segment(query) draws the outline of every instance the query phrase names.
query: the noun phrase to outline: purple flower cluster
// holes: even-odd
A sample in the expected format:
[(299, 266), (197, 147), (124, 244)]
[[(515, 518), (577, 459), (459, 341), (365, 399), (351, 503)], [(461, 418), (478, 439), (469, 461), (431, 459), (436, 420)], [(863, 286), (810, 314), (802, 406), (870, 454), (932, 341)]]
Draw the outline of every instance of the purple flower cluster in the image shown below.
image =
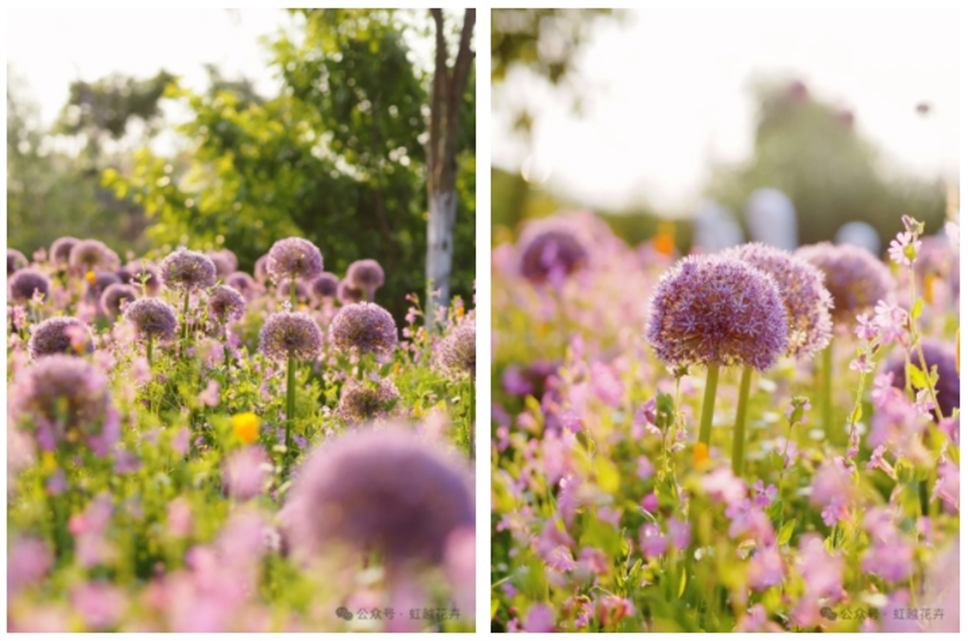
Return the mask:
[(207, 255), (213, 263), (215, 265), (217, 276), (224, 278), (236, 271), (238, 267), (238, 262), (234, 253), (226, 248), (218, 251), (207, 252)]
[(886, 298), (893, 289), (890, 271), (886, 266), (868, 251), (852, 245), (833, 245), (827, 242), (799, 248), (795, 255), (818, 267), (825, 275), (825, 285), (832, 297), (834, 304), (832, 315), (834, 324), (845, 326), (852, 326), (858, 314), (873, 308), (879, 300)]
[(344, 305), (358, 303), (364, 300), (366, 294), (364, 290), (355, 287), (345, 279), (339, 283), (337, 293), (338, 300)]
[[(920, 342), (927, 366), (929, 370), (936, 367), (939, 378), (935, 387), (937, 399), (943, 416), (947, 417), (951, 416), (954, 409), (960, 407), (960, 379), (957, 367), (957, 359), (956, 350), (941, 342), (930, 338), (922, 338)], [(890, 357), (881, 373), (886, 374), (893, 374), (892, 384), (897, 388), (904, 389), (906, 362), (902, 351)], [(916, 348), (911, 348), (909, 355), (910, 361), (920, 369), (920, 359)]]
[[(310, 293), (309, 287), (301, 279), (295, 279), (295, 296), (297, 300), (302, 301), (308, 300)], [(280, 298), (288, 300), (290, 296), (292, 279), (286, 279), (279, 282), (277, 289), (277, 294)]]
[(465, 319), (446, 336), (440, 344), (437, 359), (438, 366), (452, 376), (458, 378), (469, 377), (473, 378), (475, 373), (476, 355), (476, 335), (475, 324), (472, 319)]
[(252, 277), (246, 273), (237, 271), (229, 275), (226, 279), (226, 284), (239, 292), (245, 296), (254, 291), (256, 287), (256, 284)]
[(338, 350), (345, 353), (351, 350), (367, 353), (387, 354), (393, 350), (397, 341), (397, 329), (393, 318), (385, 308), (373, 303), (363, 302), (343, 306), (333, 319), (330, 328), (330, 340)]
[(832, 323), (830, 309), (834, 306), (831, 296), (824, 286), (824, 275), (817, 267), (782, 250), (760, 243), (750, 243), (726, 251), (725, 255), (747, 262), (775, 279), (787, 311), (789, 324), (787, 354), (798, 358), (809, 357), (826, 347), (832, 336)]
[(748, 365), (762, 371), (768, 369), (787, 346), (787, 314), (775, 280), (763, 272), (738, 259), (715, 256), (690, 256), (678, 262), (661, 277), (652, 298), (646, 337), (661, 361), (674, 366), (707, 365), (727, 366)]
[(71, 248), (69, 255), (69, 264), (75, 270), (83, 274), (98, 267), (108, 268), (118, 263), (117, 255), (103, 243), (97, 240), (90, 239), (76, 241)]
[(354, 287), (366, 291), (370, 299), (372, 299), (374, 292), (385, 283), (385, 275), (383, 270), (377, 261), (370, 259), (364, 259), (353, 262), (349, 267), (347, 271), (346, 278)]
[(144, 278), (144, 285), (145, 293), (150, 296), (156, 295), (159, 291), (161, 287), (161, 282), (156, 268), (142, 261), (130, 262), (125, 269), (130, 273), (131, 277), (130, 283), (140, 294), (142, 287), (142, 278)]
[(566, 229), (553, 228), (537, 233), (529, 239), (521, 238), (525, 241), (520, 251), (520, 272), (523, 277), (537, 284), (551, 283), (555, 284), (586, 266), (589, 260), (589, 254), (584, 244), (577, 235)]
[(272, 360), (283, 361), (291, 357), (301, 360), (309, 360), (314, 358), (322, 351), (323, 335), (315, 321), (308, 315), (304, 313), (278, 312), (269, 317), (259, 333), (259, 350)]
[(8, 248), (7, 253), (7, 272), (8, 276), (23, 268), (27, 267), (28, 261), (22, 253), (16, 249)]
[(161, 279), (166, 287), (173, 290), (189, 292), (212, 287), (216, 281), (216, 267), (210, 258), (204, 254), (188, 250), (184, 248), (180, 248), (167, 256), (163, 261), (160, 268)]
[(223, 285), (218, 285), (210, 292), (208, 302), (210, 310), (220, 323), (239, 320), (244, 314), (246, 305), (245, 300), (241, 294), (235, 289), (231, 287)]
[(175, 337), (177, 326), (177, 317), (172, 307), (160, 299), (152, 298), (141, 298), (130, 304), (125, 313), (125, 318), (135, 326), (138, 336), (142, 340), (148, 339), (166, 341)]
[(113, 318), (117, 317), (121, 312), (121, 305), (126, 301), (130, 303), (137, 299), (137, 293), (134, 287), (119, 283), (114, 283), (107, 286), (103, 291), (100, 298), (100, 304), (102, 309)]
[(293, 237), (277, 241), (269, 251), (266, 266), (266, 271), (271, 278), (277, 282), (281, 281), (287, 278), (299, 278), (310, 280), (320, 274), (323, 270), (323, 259), (320, 251), (313, 243), (301, 238)]
[(344, 385), (335, 414), (349, 424), (355, 424), (376, 418), (386, 417), (388, 411), (395, 402), (401, 398), (399, 392), (391, 380), (383, 379), (374, 385), (367, 382), (360, 382), (352, 379)]
[(31, 300), (35, 292), (41, 293), (46, 301), (49, 297), (50, 289), (50, 283), (47, 277), (42, 273), (33, 269), (26, 268), (17, 270), (8, 280), (9, 292), (11, 300), (18, 303), (25, 303)]
[(79, 240), (70, 236), (66, 236), (57, 239), (51, 244), (49, 255), (52, 262), (58, 266), (66, 266), (70, 260), (70, 253), (74, 246)]
[[(87, 326), (77, 318), (69, 317), (53, 317), (42, 322), (34, 328), (30, 338), (28, 347), (32, 358), (38, 359), (44, 356), (60, 353), (69, 354), (76, 352), (75, 345), (82, 350), (93, 352), (93, 340)], [(84, 333), (85, 339), (82, 344), (71, 334), (80, 331)]]
[(474, 527), (474, 499), (470, 476), (463, 465), (431, 445), (415, 438), (411, 430), (402, 428), (381, 430), (362, 429), (328, 441), (308, 457), (296, 476), (285, 511), (287, 529), (294, 552), (303, 558), (316, 556), (337, 543), (382, 553), (387, 562), (394, 565), (407, 560), (441, 561), (445, 552), (448, 537), (461, 527)]
[(331, 299), (337, 296), (340, 284), (339, 278), (336, 275), (329, 272), (324, 272), (310, 282), (310, 288), (313, 294), (320, 299)]
[(109, 286), (122, 283), (121, 279), (114, 271), (97, 271), (94, 275), (94, 281), (89, 283), (88, 288), (89, 295), (95, 300), (100, 300), (103, 293)]

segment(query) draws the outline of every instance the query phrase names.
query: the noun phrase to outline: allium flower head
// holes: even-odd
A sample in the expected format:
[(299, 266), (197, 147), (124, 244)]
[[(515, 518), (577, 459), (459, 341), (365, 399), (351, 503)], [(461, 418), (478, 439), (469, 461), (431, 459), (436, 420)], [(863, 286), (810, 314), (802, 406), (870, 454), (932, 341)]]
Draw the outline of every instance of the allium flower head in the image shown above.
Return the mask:
[(117, 255), (100, 241), (91, 239), (77, 241), (70, 250), (69, 259), (70, 266), (79, 273), (85, 273), (99, 267), (106, 268), (110, 266)]
[(833, 298), (834, 306), (831, 315), (835, 324), (849, 327), (853, 325), (857, 315), (874, 308), (878, 300), (886, 298), (893, 288), (891, 275), (889, 269), (867, 250), (851, 245), (833, 245), (827, 242), (801, 247), (794, 255), (816, 265), (825, 275), (825, 286)]
[(150, 339), (165, 341), (174, 338), (177, 327), (177, 317), (172, 307), (160, 299), (152, 298), (141, 298), (130, 304), (125, 313), (125, 318), (135, 326), (139, 339), (144, 340)]
[(646, 337), (660, 360), (672, 366), (709, 365), (725, 366), (748, 365), (762, 371), (771, 367), (775, 360), (787, 347), (787, 314), (775, 280), (770, 276), (746, 263), (731, 257), (713, 256), (690, 256), (681, 260), (663, 274), (652, 298)]
[(364, 300), (366, 296), (365, 291), (355, 287), (345, 279), (339, 283), (337, 293), (338, 300), (344, 305), (358, 303)]
[(28, 261), (22, 253), (16, 249), (8, 248), (7, 253), (7, 272), (8, 276), (23, 268), (27, 267)]
[(264, 282), (270, 277), (267, 271), (268, 255), (264, 255), (257, 259), (253, 268), (253, 274), (256, 281)]
[(473, 377), (475, 373), (476, 353), (476, 337), (475, 324), (472, 319), (465, 319), (444, 338), (440, 345), (437, 357), (437, 362), (440, 367), (454, 377)]
[(353, 262), (349, 267), (347, 271), (346, 279), (357, 288), (365, 290), (371, 294), (384, 284), (385, 278), (384, 271), (377, 261), (370, 259), (364, 259)]
[(126, 268), (131, 275), (131, 279), (130, 283), (140, 294), (142, 289), (142, 279), (144, 279), (144, 287), (146, 295), (153, 296), (157, 294), (161, 287), (161, 282), (156, 268), (141, 261), (136, 261), (128, 264)]
[(337, 296), (340, 283), (339, 279), (336, 275), (329, 272), (324, 272), (310, 282), (310, 288), (313, 295), (321, 299), (332, 298)]
[(212, 287), (216, 281), (216, 267), (210, 258), (206, 255), (183, 248), (180, 248), (167, 256), (163, 261), (160, 268), (161, 279), (166, 287), (173, 290), (190, 291)]
[(330, 341), (342, 352), (354, 350), (364, 353), (375, 353), (386, 354), (393, 350), (397, 341), (397, 330), (394, 320), (387, 310), (374, 303), (362, 302), (343, 306), (333, 319), (330, 328)]
[(833, 306), (833, 300), (823, 284), (824, 274), (815, 266), (794, 256), (789, 252), (760, 243), (749, 243), (726, 251), (724, 255), (736, 258), (752, 265), (773, 277), (776, 281), (788, 315), (788, 337), (787, 354), (799, 358), (808, 357), (825, 348), (831, 339), (832, 325), (830, 310)]
[(112, 271), (96, 271), (88, 287), (88, 291), (95, 300), (98, 300), (106, 289), (110, 286), (116, 284), (121, 284), (121, 279)]
[[(935, 389), (942, 415), (946, 417), (951, 416), (954, 408), (958, 408), (960, 403), (960, 379), (957, 367), (957, 358), (955, 349), (937, 340), (925, 337), (921, 338), (920, 342), (928, 369), (935, 367), (939, 376)], [(892, 385), (897, 388), (905, 389), (905, 374), (906, 362), (902, 351), (888, 359), (881, 373), (885, 375), (893, 374)], [(912, 348), (909, 355), (912, 364), (920, 368), (920, 359), (916, 348)]]
[(86, 325), (77, 318), (69, 317), (55, 317), (43, 321), (34, 328), (29, 341), (29, 350), (32, 358), (38, 359), (44, 356), (60, 353), (69, 354), (76, 353), (75, 345), (78, 341), (72, 340), (71, 332), (66, 331), (74, 327), (82, 328), (87, 335), (87, 340), (83, 346), (78, 343), (77, 347), (82, 351), (93, 352), (93, 342), (90, 336), (90, 332)]
[(50, 284), (48, 278), (42, 273), (33, 269), (25, 268), (17, 271), (9, 277), (9, 293), (12, 301), (20, 303), (24, 303), (31, 300), (34, 295), (35, 291), (43, 295), (45, 300), (49, 299)]
[(235, 289), (231, 287), (223, 285), (219, 285), (214, 288), (209, 295), (209, 308), (215, 317), (223, 324), (226, 320), (235, 321), (240, 319), (244, 314), (246, 305), (245, 300), (241, 294)]
[(70, 236), (66, 236), (57, 239), (53, 242), (50, 248), (50, 259), (55, 265), (64, 266), (68, 264), (70, 259), (70, 252), (74, 246), (79, 240)]
[[(310, 294), (310, 290), (303, 280), (295, 279), (295, 295), (297, 300), (304, 301), (308, 299)], [(290, 279), (286, 279), (278, 283), (277, 290), (277, 294), (280, 298), (288, 300), (290, 296), (290, 292), (292, 280)]]
[(260, 343), (259, 349), (271, 360), (282, 361), (292, 356), (298, 360), (309, 360), (315, 358), (322, 349), (323, 335), (317, 324), (308, 314), (302, 313), (281, 312), (271, 315), (262, 328), (259, 335)]
[(256, 286), (254, 279), (246, 273), (237, 271), (229, 275), (226, 279), (226, 284), (244, 295), (245, 295), (254, 290)]
[(338, 405), (335, 414), (351, 425), (377, 418), (385, 417), (390, 405), (400, 398), (400, 394), (393, 382), (388, 379), (382, 379), (377, 383), (361, 382), (351, 379), (343, 387)]
[(309, 280), (319, 275), (323, 270), (323, 258), (319, 250), (313, 243), (301, 238), (292, 237), (278, 241), (270, 249), (266, 266), (266, 271), (271, 278), (278, 282), (288, 278), (300, 278)]
[(589, 260), (588, 250), (578, 236), (568, 229), (551, 228), (533, 235), (530, 239), (522, 238), (524, 242), (520, 249), (520, 272), (523, 277), (538, 284), (558, 281), (585, 267)]
[(100, 304), (103, 310), (113, 318), (118, 316), (121, 312), (121, 304), (126, 301), (130, 303), (137, 299), (137, 293), (134, 287), (119, 283), (115, 283), (107, 286), (101, 295)]
[(86, 360), (60, 354), (42, 357), (34, 365), (19, 372), (11, 389), (9, 408), (10, 416), (19, 425), (30, 425), (36, 435), (41, 448), (48, 451), (65, 438), (72, 443), (81, 436), (99, 455), (105, 455), (119, 436), (118, 416), (112, 405), (108, 378), (102, 371)]
[(238, 267), (238, 262), (234, 253), (226, 248), (218, 251), (207, 252), (208, 256), (216, 267), (217, 276), (224, 278), (236, 271)]
[(313, 556), (325, 551), (334, 543), (343, 543), (364, 550), (381, 552), (391, 565), (408, 560), (442, 561), (449, 535), (462, 527), (474, 528), (474, 502), (469, 473), (463, 464), (430, 444), (414, 438), (412, 430), (400, 429), (362, 429), (328, 441), (308, 457), (296, 476), (285, 511), (287, 527), (294, 550), (298, 555)]

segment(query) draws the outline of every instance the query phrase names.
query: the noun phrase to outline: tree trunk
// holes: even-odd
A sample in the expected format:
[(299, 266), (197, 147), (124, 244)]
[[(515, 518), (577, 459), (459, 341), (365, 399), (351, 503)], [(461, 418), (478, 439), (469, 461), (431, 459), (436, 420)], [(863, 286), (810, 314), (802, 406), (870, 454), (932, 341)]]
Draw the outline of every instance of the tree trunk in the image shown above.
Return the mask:
[[(457, 203), (456, 191), (430, 194), (428, 225), (428, 239), (427, 278), (431, 293), (429, 298), (434, 299), (434, 308), (439, 304), (446, 305), (449, 298), (449, 278), (451, 273), (453, 260), (453, 242)], [(428, 310), (428, 314), (437, 312), (434, 310)], [(428, 322), (436, 320), (431, 317)]]

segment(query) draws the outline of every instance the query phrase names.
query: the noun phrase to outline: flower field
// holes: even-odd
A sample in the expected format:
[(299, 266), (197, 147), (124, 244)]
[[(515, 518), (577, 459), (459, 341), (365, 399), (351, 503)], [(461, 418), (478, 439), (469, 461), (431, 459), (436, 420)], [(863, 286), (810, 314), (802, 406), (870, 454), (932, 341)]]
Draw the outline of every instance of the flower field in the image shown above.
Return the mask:
[(250, 274), (240, 272), (233, 252), (156, 251), (143, 258), (121, 257), (99, 241), (64, 238), (31, 257), (8, 248), (8, 631), (469, 631), (474, 629), (474, 311), (457, 297), (428, 324), (415, 294), (402, 328), (379, 303), (384, 274), (378, 261), (362, 260), (350, 265), (344, 278), (323, 270), (323, 254), (311, 242), (295, 237), (278, 241)]
[(533, 632), (570, 631), (805, 631), (957, 631), (959, 627), (959, 333), (958, 222), (932, 237), (911, 217), (898, 221), (897, 235), (883, 261), (859, 248), (823, 243), (788, 252), (757, 244), (679, 258), (669, 237), (630, 247), (592, 214), (581, 211), (528, 222), (515, 242), (499, 245), (492, 252), (492, 630)]

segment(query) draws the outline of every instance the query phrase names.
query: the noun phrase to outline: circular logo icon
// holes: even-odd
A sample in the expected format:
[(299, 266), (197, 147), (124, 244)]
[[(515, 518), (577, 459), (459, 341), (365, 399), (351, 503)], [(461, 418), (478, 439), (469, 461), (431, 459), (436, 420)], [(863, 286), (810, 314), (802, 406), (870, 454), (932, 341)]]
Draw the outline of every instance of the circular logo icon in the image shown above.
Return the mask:
[(833, 621), (837, 619), (837, 614), (829, 607), (823, 607), (820, 611), (820, 615), (829, 620)]
[(349, 621), (353, 619), (353, 615), (347, 608), (340, 606), (336, 611), (336, 615), (344, 620)]

